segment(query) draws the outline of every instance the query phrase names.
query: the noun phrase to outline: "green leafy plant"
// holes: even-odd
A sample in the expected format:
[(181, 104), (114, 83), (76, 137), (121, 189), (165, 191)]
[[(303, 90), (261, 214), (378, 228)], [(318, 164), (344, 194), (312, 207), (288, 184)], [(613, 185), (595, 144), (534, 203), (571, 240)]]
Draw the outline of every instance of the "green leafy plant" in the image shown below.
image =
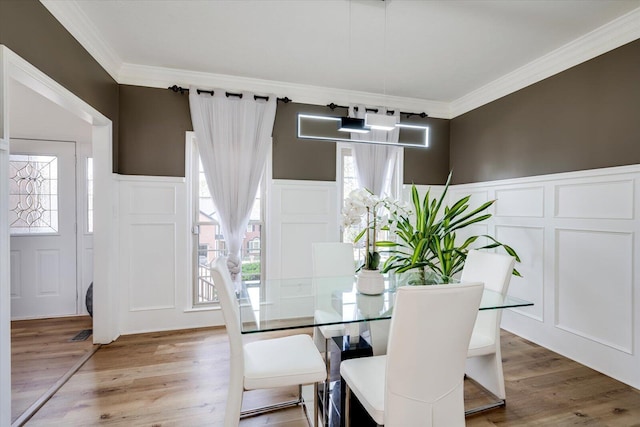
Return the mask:
[[(469, 210), (470, 195), (463, 197), (450, 206), (443, 206), (453, 173), (450, 173), (443, 192), (439, 198), (431, 198), (429, 189), (422, 201), (414, 184), (412, 187), (413, 223), (410, 216), (400, 211), (391, 221), (395, 224), (394, 234), (398, 237), (397, 241), (378, 241), (377, 246), (388, 248), (389, 257), (384, 263), (383, 272), (393, 271), (400, 273), (415, 269), (423, 275), (425, 267), (441, 277), (450, 277), (462, 270), (469, 248), (481, 237), (486, 238), (490, 243), (473, 249), (490, 249), (500, 247), (520, 263), (520, 259), (515, 250), (509, 246), (500, 242), (490, 235), (478, 235), (469, 237), (459, 245), (456, 241), (456, 232), (466, 227), (489, 219), (492, 215), (486, 211), (496, 200), (487, 201), (473, 210)], [(515, 268), (512, 274), (521, 276)]]

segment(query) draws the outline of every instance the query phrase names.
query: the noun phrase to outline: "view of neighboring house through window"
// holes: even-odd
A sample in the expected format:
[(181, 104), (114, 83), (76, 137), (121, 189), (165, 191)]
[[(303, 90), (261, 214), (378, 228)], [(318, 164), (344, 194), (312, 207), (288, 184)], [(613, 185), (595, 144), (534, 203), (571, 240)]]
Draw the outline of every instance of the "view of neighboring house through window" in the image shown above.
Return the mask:
[[(193, 166), (197, 165), (197, 170), (192, 171), (194, 210), (195, 215), (193, 231), (196, 257), (194, 264), (197, 270), (194, 282), (194, 305), (218, 302), (215, 290), (211, 285), (211, 280), (209, 268), (214, 260), (218, 257), (227, 255), (226, 243), (222, 235), (219, 218), (208, 187), (203, 168), (194, 143), (193, 154), (194, 152)], [(262, 270), (262, 232), (263, 228), (261, 187), (259, 187), (241, 248), (242, 270), (242, 279), (249, 287), (253, 284), (259, 286)]]

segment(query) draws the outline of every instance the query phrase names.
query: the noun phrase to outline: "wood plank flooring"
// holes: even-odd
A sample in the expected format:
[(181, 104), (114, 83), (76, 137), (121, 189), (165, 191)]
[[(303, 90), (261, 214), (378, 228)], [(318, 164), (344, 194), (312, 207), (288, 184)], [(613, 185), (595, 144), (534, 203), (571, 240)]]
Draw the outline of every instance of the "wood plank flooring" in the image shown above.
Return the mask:
[[(221, 426), (223, 420), (228, 380), (229, 348), (224, 328), (200, 329), (126, 336), (100, 349), (26, 425), (31, 426), (87, 426), (98, 425), (121, 426)], [(507, 406), (467, 418), (467, 427), (498, 426), (640, 426), (640, 391), (621, 383), (509, 333), (503, 331), (502, 340), (507, 393)], [(301, 409), (295, 408), (241, 421), (241, 427), (253, 426), (294, 427), (307, 425)], [(245, 407), (276, 401), (285, 395), (294, 396), (296, 390), (245, 392)], [(465, 386), (466, 405), (475, 406), (487, 398), (472, 383)], [(261, 334), (246, 337), (250, 339), (268, 338), (275, 335)]]
[(71, 339), (82, 330), (92, 328), (92, 319), (88, 316), (56, 318), (16, 321), (11, 322), (11, 350), (12, 358), (11, 369), (12, 391), (12, 422), (16, 420), (24, 411), (52, 386), (85, 354), (93, 347), (91, 336), (85, 341), (72, 342)]

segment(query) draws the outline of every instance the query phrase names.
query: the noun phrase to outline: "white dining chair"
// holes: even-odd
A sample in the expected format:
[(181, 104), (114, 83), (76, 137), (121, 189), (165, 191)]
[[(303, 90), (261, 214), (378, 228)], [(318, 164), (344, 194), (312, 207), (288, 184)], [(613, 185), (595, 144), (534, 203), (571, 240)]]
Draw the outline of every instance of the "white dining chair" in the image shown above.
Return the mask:
[[(309, 335), (303, 334), (288, 336), (281, 338), (267, 339), (244, 344), (242, 340), (239, 307), (234, 286), (227, 267), (226, 258), (220, 257), (214, 261), (211, 271), (214, 284), (222, 310), (230, 343), (230, 377), (224, 425), (228, 427), (238, 426), (240, 418), (257, 415), (290, 406), (304, 404), (302, 397), (302, 385), (314, 384), (314, 426), (318, 423), (318, 407), (317, 403), (318, 383), (326, 379), (327, 371), (321, 355)], [(294, 386), (298, 386), (299, 395), (297, 400), (246, 411), (241, 411), (244, 391), (260, 389)]]
[[(355, 261), (352, 243), (332, 242), (314, 242), (312, 246), (312, 273), (314, 285), (318, 287), (317, 293), (332, 293), (332, 298), (328, 300), (341, 298), (340, 293), (350, 291), (353, 287), (355, 271)], [(334, 337), (346, 335), (344, 324), (321, 326), (314, 328), (314, 341), (319, 350), (326, 353), (328, 346), (328, 340)], [(342, 301), (337, 300), (335, 305), (330, 307), (317, 306), (314, 315), (317, 320), (325, 323), (342, 321)]]
[(390, 328), (387, 355), (352, 359), (341, 362), (340, 373), (346, 384), (345, 415), (346, 426), (350, 425), (350, 399), (352, 394), (356, 397), (377, 424), (392, 427), (420, 426), (425, 427), (456, 427), (465, 425), (463, 384), (465, 361), (471, 333), (482, 295), (483, 283), (464, 283), (459, 284), (424, 286), (406, 286), (398, 289)]
[[(478, 312), (469, 346), (466, 374), (498, 398), (498, 403), (479, 408), (468, 413), (472, 413), (492, 407), (504, 404), (506, 399), (501, 353), (500, 334), (500, 326), (502, 310), (484, 310)], [(481, 281), (485, 284), (485, 288), (506, 295), (515, 264), (515, 258), (509, 255), (473, 250), (469, 250), (461, 276), (461, 281)]]
[[(342, 292), (352, 291), (355, 274), (355, 261), (352, 243), (332, 242), (313, 242), (312, 247), (312, 279), (318, 295), (322, 294), (331, 296), (327, 298), (323, 297), (318, 298), (318, 303), (323, 302), (327, 306), (317, 305), (314, 314), (315, 321), (325, 323), (336, 322), (343, 322), (343, 309)], [(346, 335), (350, 333), (343, 323), (338, 323), (315, 327), (313, 335), (314, 342), (319, 351), (324, 353), (324, 358), (327, 371), (327, 381), (323, 385), (322, 411), (324, 420), (328, 420), (330, 384), (331, 380), (330, 347), (329, 342), (332, 338)]]

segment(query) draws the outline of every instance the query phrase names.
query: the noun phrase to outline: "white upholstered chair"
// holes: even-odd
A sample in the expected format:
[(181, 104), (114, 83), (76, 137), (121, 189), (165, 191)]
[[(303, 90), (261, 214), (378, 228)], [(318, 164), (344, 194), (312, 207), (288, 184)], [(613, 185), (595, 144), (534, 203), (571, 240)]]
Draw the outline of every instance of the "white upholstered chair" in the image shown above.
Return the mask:
[[(212, 268), (212, 277), (222, 309), (230, 344), (230, 377), (224, 426), (229, 427), (237, 426), (241, 417), (255, 415), (284, 407), (280, 404), (241, 413), (243, 391), (248, 390), (283, 387), (298, 385), (300, 393), (302, 385), (314, 384), (314, 426), (318, 421), (317, 394), (317, 383), (326, 380), (326, 369), (323, 359), (309, 335), (300, 334), (279, 338), (262, 340), (243, 344), (239, 314), (239, 307), (234, 286), (227, 268), (226, 258), (220, 257), (214, 261)], [(301, 393), (298, 400), (286, 403), (293, 405), (303, 403)]]
[[(312, 273), (314, 280), (314, 285), (318, 287), (317, 293), (325, 292), (331, 294), (350, 291), (353, 287), (355, 271), (355, 261), (352, 243), (332, 242), (317, 242), (312, 244)], [(345, 328), (343, 324), (337, 324), (318, 327), (314, 328), (314, 341), (320, 352), (325, 352), (327, 345), (327, 341), (333, 337), (345, 335)], [(342, 321), (341, 308), (342, 302), (338, 301), (335, 307), (326, 307), (318, 306), (315, 311), (315, 319), (327, 322), (333, 321), (338, 322)], [(324, 301), (332, 300), (328, 298)]]
[(465, 283), (461, 284), (424, 286), (406, 286), (398, 289), (390, 329), (387, 355), (353, 359), (342, 361), (340, 371), (347, 388), (345, 415), (349, 424), (349, 402), (351, 394), (355, 395), (377, 424), (392, 427), (421, 426), (459, 427), (465, 425), (463, 384), (465, 363), (468, 345), (483, 291), (483, 283)]
[[(500, 341), (500, 325), (502, 310), (483, 310), (478, 313), (469, 346), (466, 374), (496, 396), (500, 400), (499, 405), (503, 405), (506, 397), (502, 364)], [(460, 281), (480, 281), (484, 283), (486, 288), (506, 295), (514, 267), (515, 258), (509, 255), (474, 250), (470, 250), (465, 261)], [(498, 405), (489, 405), (489, 407)]]

